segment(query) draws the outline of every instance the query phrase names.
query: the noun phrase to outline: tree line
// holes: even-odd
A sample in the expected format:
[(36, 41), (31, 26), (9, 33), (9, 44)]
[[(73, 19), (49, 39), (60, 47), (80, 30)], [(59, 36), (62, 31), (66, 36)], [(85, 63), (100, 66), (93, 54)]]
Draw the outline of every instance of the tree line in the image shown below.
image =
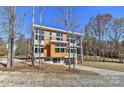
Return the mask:
[(99, 14), (94, 17), (91, 17), (88, 22), (85, 26), (84, 34), (84, 38), (83, 45), (84, 55), (87, 55), (94, 56), (95, 60), (97, 56), (100, 56), (102, 58), (101, 61), (107, 61), (104, 59), (108, 58), (112, 58), (119, 59), (119, 62), (123, 62), (124, 54), (124, 17), (121, 17), (115, 18), (110, 14)]

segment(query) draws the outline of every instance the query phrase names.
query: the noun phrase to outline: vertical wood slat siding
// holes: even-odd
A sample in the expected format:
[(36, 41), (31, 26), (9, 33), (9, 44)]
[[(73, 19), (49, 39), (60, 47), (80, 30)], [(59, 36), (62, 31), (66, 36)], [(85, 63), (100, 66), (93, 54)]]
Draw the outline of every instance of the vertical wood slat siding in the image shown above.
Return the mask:
[(44, 56), (47, 57), (49, 56), (49, 44), (48, 46), (49, 40), (49, 33), (51, 32), (45, 31), (44, 34)]
[[(55, 43), (52, 43), (49, 45), (50, 32), (49, 31), (45, 31), (44, 34), (44, 56), (47, 57), (63, 57), (68, 55), (68, 53), (67, 52), (61, 53), (56, 53), (55, 50)], [(56, 40), (56, 33), (54, 32), (52, 32), (52, 40)], [(66, 41), (66, 37), (67, 38), (65, 33), (64, 35), (63, 33), (63, 40)]]

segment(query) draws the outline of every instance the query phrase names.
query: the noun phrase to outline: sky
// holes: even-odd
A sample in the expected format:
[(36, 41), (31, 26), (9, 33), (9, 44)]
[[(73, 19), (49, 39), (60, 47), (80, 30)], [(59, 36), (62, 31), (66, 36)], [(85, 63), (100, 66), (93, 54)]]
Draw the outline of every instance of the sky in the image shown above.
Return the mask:
[[(77, 20), (77, 24), (83, 27), (85, 26), (83, 25), (86, 25), (91, 17), (94, 17), (98, 14), (113, 14), (111, 15), (115, 18), (116, 17), (124, 17), (124, 7), (122, 6), (78, 6), (74, 6), (73, 9), (73, 15)], [(42, 25), (55, 28), (61, 29), (65, 30), (65, 29), (64, 25), (60, 24), (57, 20), (61, 20), (62, 16), (63, 16), (62, 12), (58, 7), (54, 6), (55, 7), (51, 6), (44, 6), (43, 9), (43, 18)], [(18, 30), (24, 33), (24, 34), (26, 38), (30, 38), (29, 30), (31, 32), (30, 28), (31, 30), (32, 18), (32, 6), (17, 6), (16, 9), (16, 14), (20, 19), (19, 20), (20, 23), (24, 25), (22, 25), (20, 26), (20, 30)], [(39, 8), (35, 7), (35, 24), (39, 24), (39, 13), (37, 9)], [(23, 19), (20, 18), (23, 14), (25, 15)], [(81, 33), (81, 30), (77, 30), (75, 31)], [(4, 39), (5, 38), (3, 34), (2, 36), (0, 36), (1, 37)]]
[[(88, 22), (91, 17), (95, 17), (98, 14), (103, 14), (105, 13), (114, 15), (112, 16), (115, 17), (124, 17), (124, 7), (118, 6), (100, 6), (102, 7), (98, 6), (78, 6), (76, 7), (77, 6), (73, 7), (73, 17), (74, 15), (76, 19), (77, 17), (77, 23), (83, 27), (84, 25), (88, 23)], [(55, 28), (64, 29), (65, 29), (64, 25), (60, 24), (57, 20), (60, 20), (62, 17), (63, 16), (61, 11), (58, 7), (48, 6), (44, 6), (43, 9), (43, 20), (42, 25)], [(21, 27), (21, 31), (24, 33), (26, 38), (29, 38), (29, 32), (26, 30), (31, 27), (32, 21), (32, 7), (30, 6), (25, 7), (23, 6), (17, 6), (16, 8), (16, 12), (17, 16), (21, 16), (24, 12), (25, 14), (24, 21), (19, 20), (21, 21), (19, 22), (23, 22), (23, 26)], [(39, 13), (37, 9), (39, 8), (35, 7), (35, 24), (39, 24)], [(79, 30), (75, 31), (78, 32), (82, 32)]]

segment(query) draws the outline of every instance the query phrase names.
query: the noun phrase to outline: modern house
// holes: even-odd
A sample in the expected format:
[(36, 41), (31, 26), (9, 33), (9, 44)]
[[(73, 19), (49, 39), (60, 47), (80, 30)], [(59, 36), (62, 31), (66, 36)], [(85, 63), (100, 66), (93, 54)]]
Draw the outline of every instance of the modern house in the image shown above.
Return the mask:
[[(37, 60), (40, 56), (43, 62), (58, 63), (63, 63), (67, 61), (69, 57), (71, 61), (74, 61), (74, 58), (76, 63), (77, 63), (77, 55), (81, 53), (80, 50), (81, 52), (81, 39), (82, 35), (79, 33), (68, 31), (68, 39), (67, 36), (67, 32), (64, 30), (54, 28), (43, 26), (37, 25), (33, 25), (34, 30), (33, 35), (34, 42), (33, 44), (34, 52), (34, 56)], [(39, 52), (41, 53), (39, 57)], [(40, 52), (39, 50), (40, 48)]]

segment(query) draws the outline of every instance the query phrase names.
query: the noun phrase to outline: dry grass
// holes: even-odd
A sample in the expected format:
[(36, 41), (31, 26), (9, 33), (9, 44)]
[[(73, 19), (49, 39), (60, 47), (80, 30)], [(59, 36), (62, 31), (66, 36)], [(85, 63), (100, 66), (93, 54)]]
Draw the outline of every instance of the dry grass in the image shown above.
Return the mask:
[[(93, 57), (95, 56), (90, 56), (86, 55), (88, 56), (84, 55), (84, 60), (87, 61), (101, 61), (102, 63), (103, 59), (103, 58), (99, 56)], [(119, 59), (117, 58), (105, 58), (105, 62), (119, 62)]]
[(31, 72), (35, 74), (36, 72), (40, 73), (51, 74), (60, 74), (75, 75), (84, 75), (84, 76), (99, 75), (97, 73), (88, 71), (78, 70), (74, 70), (68, 71), (68, 68), (64, 66), (59, 65), (55, 65), (42, 63), (40, 67), (39, 68), (39, 64), (37, 63), (35, 63), (35, 67), (33, 67), (31, 66), (31, 62), (23, 62), (25, 63), (21, 63), (15, 64), (13, 68), (9, 69), (5, 67), (1, 67), (0, 70), (0, 71), (9, 72), (30, 72), (31, 74)]
[(86, 61), (81, 65), (86, 66), (98, 68), (111, 70), (124, 72), (124, 64), (123, 63), (119, 63), (107, 62), (100, 62), (90, 61)]

